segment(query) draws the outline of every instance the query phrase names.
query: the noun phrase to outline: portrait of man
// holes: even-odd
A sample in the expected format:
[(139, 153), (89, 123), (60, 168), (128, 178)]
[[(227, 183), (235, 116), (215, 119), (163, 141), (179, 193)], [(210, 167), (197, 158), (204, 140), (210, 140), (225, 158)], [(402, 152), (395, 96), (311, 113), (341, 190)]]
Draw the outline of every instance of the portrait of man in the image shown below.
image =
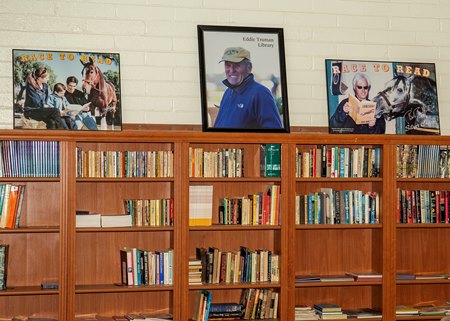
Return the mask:
[(289, 131), (287, 100), (287, 93), (285, 79), (284, 52), (282, 34), (279, 30), (239, 27), (199, 26), (199, 47), (202, 105), (202, 114), (203, 130), (208, 131), (266, 131), (285, 132)]

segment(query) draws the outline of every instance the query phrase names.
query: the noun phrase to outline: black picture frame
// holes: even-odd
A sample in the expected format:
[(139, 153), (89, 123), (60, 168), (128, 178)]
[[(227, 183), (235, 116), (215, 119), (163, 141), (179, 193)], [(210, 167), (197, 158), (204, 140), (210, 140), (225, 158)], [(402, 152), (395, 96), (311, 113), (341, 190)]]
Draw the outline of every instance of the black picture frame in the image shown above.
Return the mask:
[[(122, 131), (122, 110), (120, 64), (120, 54), (88, 51), (64, 51), (33, 49), (12, 49), (13, 109), (13, 129), (48, 129)], [(36, 86), (36, 79), (46, 76), (45, 85)], [(63, 110), (62, 117), (57, 118), (61, 115), (50, 114), (56, 109)], [(75, 92), (71, 95), (67, 91), (69, 82)], [(55, 97), (57, 87), (64, 97)], [(42, 70), (43, 75), (39, 76)]]
[[(213, 132), (275, 132), (286, 133), (290, 132), (288, 105), (287, 84), (285, 58), (284, 37), (283, 28), (228, 26), (197, 25), (198, 35), (200, 83), (202, 118), (202, 131)], [(231, 59), (246, 59), (251, 62), (250, 71), (254, 78), (250, 80), (243, 75), (237, 87), (243, 82), (247, 84), (247, 90), (240, 92), (241, 96), (231, 104), (224, 104), (233, 112), (219, 114), (221, 101), (226, 90), (230, 93), (235, 89), (231, 89), (222, 82), (226, 79), (224, 68), (227, 61), (230, 66)], [(250, 92), (252, 97), (263, 97), (249, 99), (250, 95), (246, 94), (250, 90), (261, 90), (261, 95)], [(266, 119), (262, 122), (254, 121), (257, 110), (259, 119)], [(273, 103), (267, 94), (264, 90), (268, 91), (273, 99)], [(255, 111), (255, 107), (261, 107), (263, 103), (264, 109), (259, 108)], [(241, 63), (239, 60), (231, 63)], [(259, 113), (261, 109), (265, 113)]]
[(372, 61), (341, 59), (325, 59), (329, 130), (330, 134), (386, 134), (409, 135), (440, 135), (440, 122), (438, 101), (436, 68), (434, 63), (422, 62)]

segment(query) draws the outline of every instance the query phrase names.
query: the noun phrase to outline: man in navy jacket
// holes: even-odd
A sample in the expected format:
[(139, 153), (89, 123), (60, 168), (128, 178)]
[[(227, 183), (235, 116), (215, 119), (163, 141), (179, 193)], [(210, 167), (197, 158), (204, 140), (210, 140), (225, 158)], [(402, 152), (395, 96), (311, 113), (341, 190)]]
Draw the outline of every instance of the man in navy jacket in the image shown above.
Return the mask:
[(220, 62), (224, 61), (226, 78), (223, 82), (227, 87), (221, 101), (219, 111), (214, 126), (216, 128), (228, 128), (265, 129), (274, 128), (278, 129), (283, 127), (280, 115), (273, 96), (269, 89), (255, 81), (252, 71), (252, 65), (250, 57), (250, 52), (241, 47), (232, 47), (226, 49)]

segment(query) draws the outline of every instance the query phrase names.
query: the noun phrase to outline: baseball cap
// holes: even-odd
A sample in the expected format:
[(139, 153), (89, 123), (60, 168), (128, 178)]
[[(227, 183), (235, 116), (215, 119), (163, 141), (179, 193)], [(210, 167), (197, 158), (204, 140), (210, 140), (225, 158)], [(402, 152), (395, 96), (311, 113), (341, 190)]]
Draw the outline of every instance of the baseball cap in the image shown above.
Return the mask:
[(233, 62), (240, 62), (245, 59), (251, 60), (250, 59), (250, 52), (244, 48), (240, 47), (230, 47), (225, 49), (222, 59), (220, 62), (226, 61)]

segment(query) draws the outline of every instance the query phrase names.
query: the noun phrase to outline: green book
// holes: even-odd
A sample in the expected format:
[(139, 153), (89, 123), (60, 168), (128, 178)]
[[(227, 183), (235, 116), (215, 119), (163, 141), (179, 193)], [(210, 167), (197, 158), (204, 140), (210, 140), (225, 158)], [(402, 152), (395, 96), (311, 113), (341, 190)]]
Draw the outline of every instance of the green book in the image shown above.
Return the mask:
[(265, 147), (265, 177), (281, 177), (281, 144), (266, 144)]

